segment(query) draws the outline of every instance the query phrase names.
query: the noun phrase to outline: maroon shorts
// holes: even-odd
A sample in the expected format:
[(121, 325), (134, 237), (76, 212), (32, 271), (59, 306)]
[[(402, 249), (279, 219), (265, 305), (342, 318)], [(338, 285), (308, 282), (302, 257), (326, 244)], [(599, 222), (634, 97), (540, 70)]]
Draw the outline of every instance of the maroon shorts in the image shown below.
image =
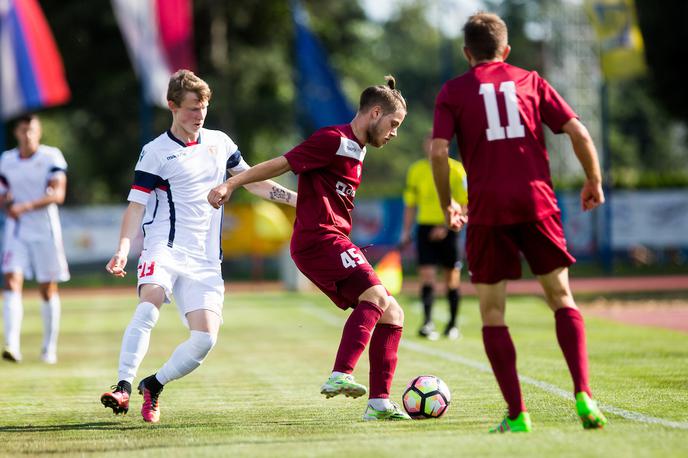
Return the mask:
[(510, 279), (517, 279), (521, 277), (521, 261), (519, 253), (523, 254), (533, 274), (544, 275), (558, 268), (571, 266), (576, 260), (568, 251), (559, 212), (538, 221), (508, 225), (468, 225), (466, 246), (469, 271), (472, 283), (483, 283), (490, 284)]
[(332, 237), (323, 239), (311, 244), (307, 249), (290, 253), (298, 269), (334, 302), (339, 307), (343, 309), (356, 306), (359, 296), (370, 287), (382, 284), (360, 249), (347, 238), (343, 237)]

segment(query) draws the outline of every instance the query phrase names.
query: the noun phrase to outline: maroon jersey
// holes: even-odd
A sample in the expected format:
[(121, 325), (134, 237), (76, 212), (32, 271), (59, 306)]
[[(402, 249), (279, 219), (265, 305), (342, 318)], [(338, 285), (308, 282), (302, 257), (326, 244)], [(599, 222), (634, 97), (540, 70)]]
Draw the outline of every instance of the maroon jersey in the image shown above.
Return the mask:
[(299, 175), (295, 225), (291, 244), (292, 252), (297, 252), (312, 247), (314, 243), (321, 242), (328, 236), (349, 236), (352, 222), (351, 213), (354, 207), (354, 199), (356, 191), (360, 184), (362, 164), (367, 149), (358, 142), (349, 124), (321, 128), (302, 143), (284, 155), (293, 172)]
[(433, 137), (449, 140), (456, 134), (461, 157), (467, 172), (469, 219), (471, 224), (498, 225), (540, 220), (559, 211), (552, 185), (543, 129), (543, 122), (555, 133), (560, 133), (563, 124), (577, 116), (559, 94), (538, 74), (501, 62), (491, 62), (477, 65), (464, 74), (444, 84), (436, 100), (434, 119)]

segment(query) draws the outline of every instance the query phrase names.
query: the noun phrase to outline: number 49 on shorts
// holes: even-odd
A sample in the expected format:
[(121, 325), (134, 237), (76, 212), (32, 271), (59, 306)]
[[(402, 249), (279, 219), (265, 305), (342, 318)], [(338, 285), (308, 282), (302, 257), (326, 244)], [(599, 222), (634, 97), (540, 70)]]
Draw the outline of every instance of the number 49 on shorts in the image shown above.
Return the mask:
[(345, 268), (353, 268), (359, 265), (366, 263), (365, 258), (359, 253), (358, 253), (356, 248), (350, 248), (345, 251), (340, 253), (342, 263)]

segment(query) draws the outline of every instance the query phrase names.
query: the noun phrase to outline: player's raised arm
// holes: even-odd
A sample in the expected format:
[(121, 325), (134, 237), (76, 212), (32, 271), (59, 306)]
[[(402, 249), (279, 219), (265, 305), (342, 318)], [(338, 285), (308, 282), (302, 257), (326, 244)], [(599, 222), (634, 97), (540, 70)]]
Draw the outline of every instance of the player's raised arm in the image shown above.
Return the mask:
[(261, 181), (267, 180), (283, 174), (292, 169), (284, 156), (279, 157), (269, 160), (252, 167), (245, 171), (231, 177), (223, 183), (212, 189), (208, 195), (208, 202), (215, 208), (220, 208), (223, 204), (227, 202), (231, 195), (238, 187)]
[(137, 235), (141, 225), (145, 211), (145, 206), (135, 202), (130, 202), (123, 216), (120, 234), (120, 238), (118, 248), (113, 256), (106, 266), (106, 270), (113, 275), (117, 277), (124, 277), (126, 273), (125, 269), (129, 252), (131, 246), (131, 242)]
[(590, 134), (584, 125), (577, 118), (572, 118), (562, 126), (562, 130), (569, 136), (574, 151), (585, 172), (586, 179), (581, 191), (581, 208), (585, 211), (591, 210), (603, 204), (605, 200), (602, 185), (602, 179), (598, 155)]

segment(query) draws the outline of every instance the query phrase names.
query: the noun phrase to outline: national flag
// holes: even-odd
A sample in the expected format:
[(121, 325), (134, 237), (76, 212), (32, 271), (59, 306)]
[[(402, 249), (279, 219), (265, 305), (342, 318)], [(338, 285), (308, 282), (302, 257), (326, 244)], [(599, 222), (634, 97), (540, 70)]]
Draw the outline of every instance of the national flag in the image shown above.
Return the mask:
[(194, 70), (195, 64), (193, 49), (193, 39), (192, 0), (112, 0), (113, 9), (128, 50), (132, 64), (142, 84), (145, 100), (151, 104), (167, 107), (166, 95), (169, 78), (174, 72), (182, 68)]
[(355, 113), (343, 93), (336, 75), (328, 62), (327, 54), (317, 38), (310, 29), (308, 15), (298, 0), (291, 0), (292, 12), (295, 30), (295, 51), (297, 63), (297, 74), (296, 83), (298, 95), (298, 107), (304, 111), (300, 115), (305, 118), (306, 130), (314, 130), (326, 126), (347, 123), (354, 117)]
[(596, 32), (600, 48), (601, 69), (606, 80), (631, 78), (641, 75), (646, 72), (646, 66), (644, 58), (644, 45), (642, 35), (637, 22), (634, 4), (633, 0), (585, 0), (585, 7)]
[(0, 116), (4, 120), (42, 108), (66, 103), (70, 98), (70, 91), (67, 83), (61, 58), (49, 26), (37, 0), (0, 0)]

